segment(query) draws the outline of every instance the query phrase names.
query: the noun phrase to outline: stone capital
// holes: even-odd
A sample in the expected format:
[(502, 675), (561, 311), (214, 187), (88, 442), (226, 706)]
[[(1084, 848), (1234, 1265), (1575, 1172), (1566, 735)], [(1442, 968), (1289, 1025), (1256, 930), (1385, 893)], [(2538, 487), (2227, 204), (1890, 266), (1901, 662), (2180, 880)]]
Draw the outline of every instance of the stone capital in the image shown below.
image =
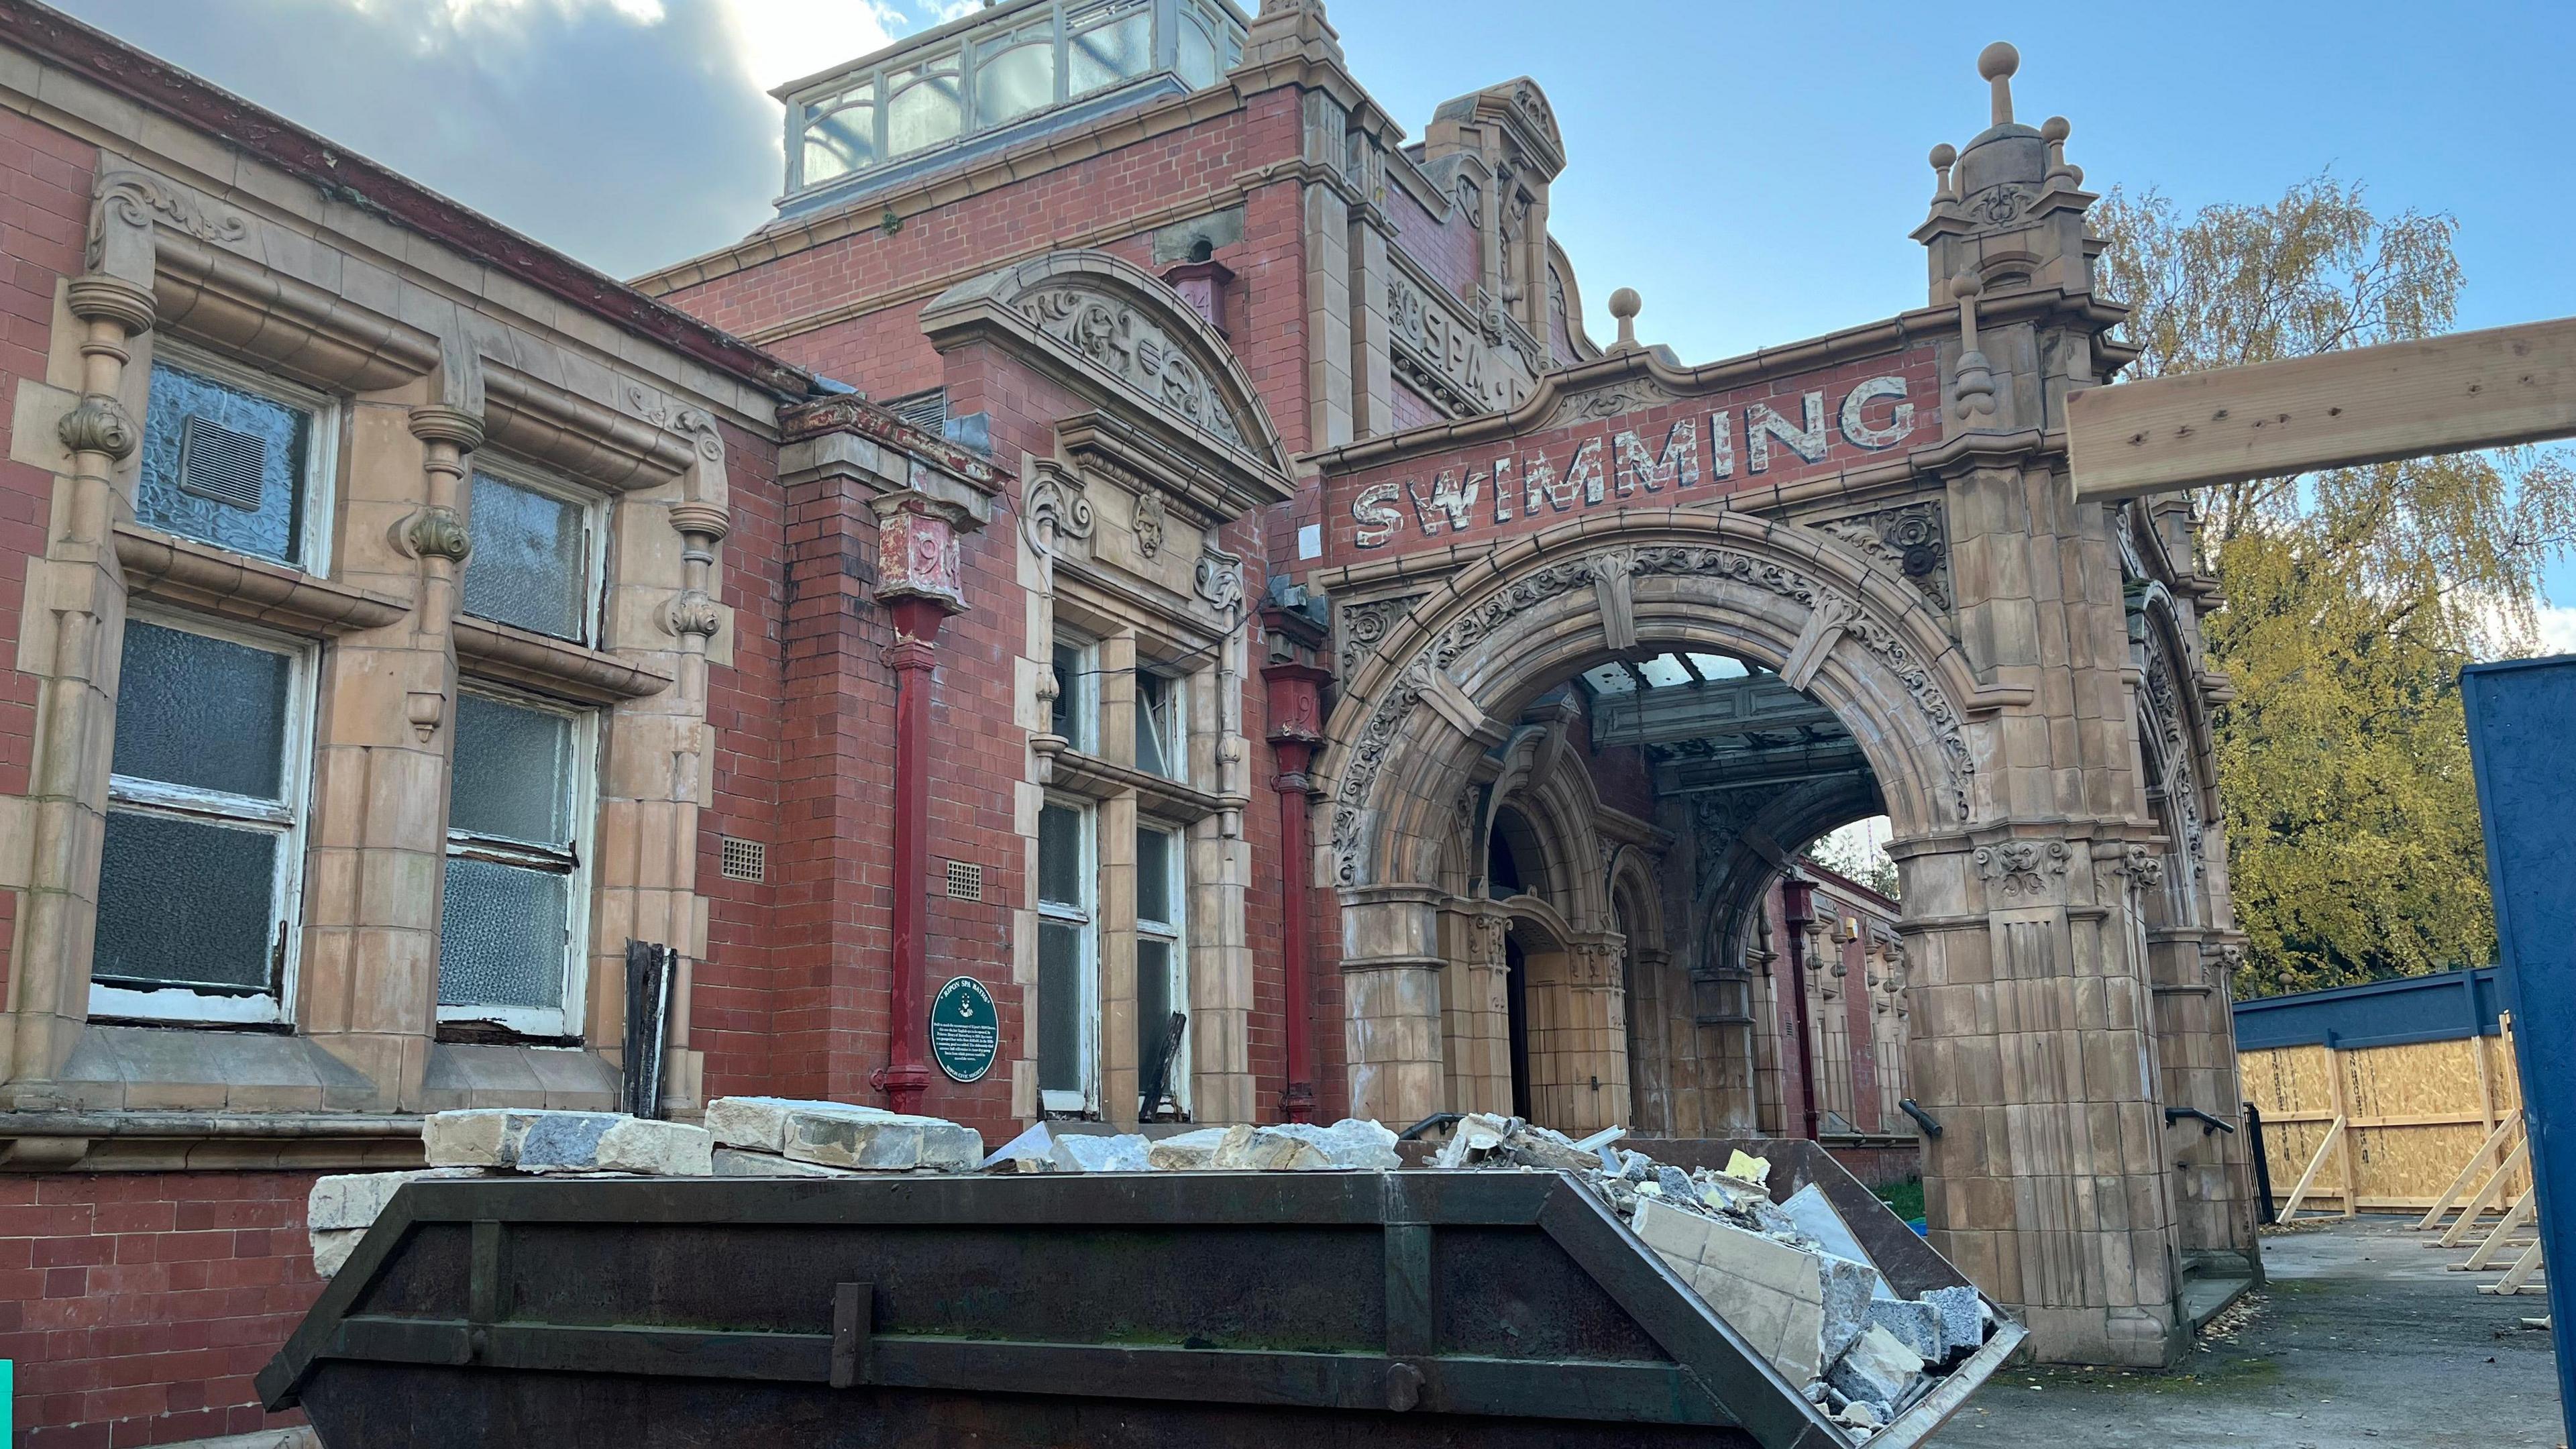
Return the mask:
[(151, 329), (157, 316), (157, 303), (149, 288), (119, 277), (93, 272), (75, 279), (67, 286), (66, 301), (74, 315), (84, 321), (108, 320), (119, 324), (129, 337)]
[(485, 432), (481, 418), (463, 410), (440, 404), (427, 404), (408, 409), (407, 423), (414, 436), (426, 443), (451, 445), (460, 453), (470, 452), (481, 446)]
[(726, 537), (730, 530), (729, 512), (722, 507), (704, 502), (688, 502), (675, 505), (669, 510), (669, 520), (674, 530), (691, 539), (702, 539), (711, 544)]

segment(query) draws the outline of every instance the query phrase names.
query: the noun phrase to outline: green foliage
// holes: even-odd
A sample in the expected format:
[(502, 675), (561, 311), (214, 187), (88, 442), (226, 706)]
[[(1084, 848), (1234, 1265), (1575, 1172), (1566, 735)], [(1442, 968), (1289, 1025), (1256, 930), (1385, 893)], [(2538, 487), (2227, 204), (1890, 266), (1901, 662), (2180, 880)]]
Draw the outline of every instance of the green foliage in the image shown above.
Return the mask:
[[(2235, 909), (2250, 940), (2246, 988), (2265, 994), (2422, 973), (2491, 960), (2494, 934), (2457, 681), (2460, 666), (2480, 657), (2529, 652), (2543, 566), (2576, 526), (2576, 480), (2558, 455), (2519, 449), (2429, 458), (2214, 487), (2200, 493), (2199, 566), (2217, 575), (2226, 601), (2204, 626), (2211, 662), (2234, 681), (2239, 698), (2217, 714), (2217, 751)], [(2462, 279), (2449, 216), (2373, 213), (2360, 188), (2319, 176), (2266, 206), (2215, 205), (2186, 218), (2161, 195), (2110, 196), (2097, 211), (2103, 290), (2132, 302), (2142, 377), (2239, 365), (2435, 334), (2451, 326)]]
[(1873, 1188), (1872, 1192), (1899, 1217), (1908, 1221), (1925, 1216), (1925, 1194), (1922, 1179), (1917, 1176), (1901, 1182)]

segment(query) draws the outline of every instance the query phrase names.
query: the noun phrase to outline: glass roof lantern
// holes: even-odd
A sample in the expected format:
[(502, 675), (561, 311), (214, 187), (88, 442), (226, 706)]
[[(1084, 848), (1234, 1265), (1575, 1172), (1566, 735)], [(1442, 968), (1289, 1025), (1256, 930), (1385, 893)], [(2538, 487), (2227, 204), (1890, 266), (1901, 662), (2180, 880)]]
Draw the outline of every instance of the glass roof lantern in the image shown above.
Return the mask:
[(1212, 87), (1240, 60), (1247, 18), (1230, 0), (1009, 0), (839, 68), (779, 88), (787, 112), (785, 214), (802, 211), (1051, 130), (1159, 97)]

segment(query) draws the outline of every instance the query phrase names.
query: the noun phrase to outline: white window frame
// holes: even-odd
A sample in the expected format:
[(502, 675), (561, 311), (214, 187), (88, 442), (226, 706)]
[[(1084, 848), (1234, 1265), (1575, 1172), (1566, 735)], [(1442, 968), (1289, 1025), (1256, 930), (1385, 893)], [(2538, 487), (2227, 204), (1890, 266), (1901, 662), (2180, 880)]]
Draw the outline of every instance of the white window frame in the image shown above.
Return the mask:
[(127, 620), (193, 633), (288, 657), (290, 666), (280, 777), (281, 800), (272, 802), (170, 783), (111, 774), (108, 810), (194, 820), (255, 821), (279, 827), (279, 865), (272, 886), (270, 920), (280, 922), (283, 939), (274, 992), (208, 992), (185, 986), (138, 988), (91, 981), (88, 1006), (89, 1016), (192, 1024), (269, 1025), (293, 1021), (303, 930), (301, 913), (312, 766), (316, 646), (309, 641), (188, 614), (137, 606)]
[[(1042, 804), (1074, 811), (1079, 821), (1077, 878), (1082, 899), (1078, 904), (1050, 902), (1043, 895), (1043, 862), (1031, 876), (1031, 895), (1040, 922), (1075, 927), (1080, 951), (1075, 971), (1080, 985), (1080, 1001), (1074, 1002), (1080, 1087), (1074, 1090), (1040, 1088), (1040, 1111), (1055, 1114), (1093, 1114), (1099, 1106), (1099, 986), (1098, 813), (1095, 803), (1078, 797), (1048, 794)], [(1049, 1007), (1041, 995), (1037, 1009), (1043, 1014)], [(1043, 832), (1037, 850), (1043, 851)], [(1033, 940), (1032, 949), (1044, 949)]]
[[(438, 1022), (492, 1023), (523, 1037), (578, 1042), (586, 1019), (592, 908), (591, 873), (597, 810), (597, 761), (600, 712), (469, 677), (459, 679), (459, 690), (515, 707), (558, 715), (573, 724), (568, 847), (566, 943), (562, 999), (558, 1008), (513, 1007), (489, 1004), (437, 1004)], [(442, 881), (446, 861), (471, 849), (513, 866), (549, 867), (558, 863), (555, 852), (500, 838), (468, 836), (455, 829), (451, 820), (441, 855)]]
[[(568, 642), (591, 648), (601, 647), (605, 610), (610, 499), (595, 490), (584, 488), (560, 477), (504, 458), (488, 457), (478, 452), (470, 458), (465, 484), (470, 502), (474, 474), (487, 474), (507, 484), (577, 506), (581, 510), (583, 537), (583, 571), (579, 635)], [(470, 551), (459, 579), (457, 599), (459, 611), (486, 622), (539, 634), (543, 632), (471, 612), (465, 608), (465, 580), (474, 563)], [(468, 535), (473, 531), (469, 509)]]
[[(1151, 940), (1168, 945), (1171, 977), (1167, 997), (1171, 1009), (1185, 1013), (1194, 1027), (1195, 1017), (1189, 990), (1188, 939), (1189, 835), (1185, 829), (1147, 817), (1138, 818), (1138, 834), (1150, 831), (1169, 838), (1167, 889), (1172, 909), (1169, 920), (1150, 919), (1143, 913), (1142, 852), (1138, 851), (1136, 929), (1139, 943)], [(1167, 1077), (1167, 1093), (1185, 1120), (1191, 1118), (1192, 1039), (1195, 1032), (1186, 1026)], [(1137, 1064), (1140, 1094), (1145, 1063), (1141, 1053)], [(1138, 971), (1142, 971), (1140, 950)]]
[[(311, 414), (313, 421), (302, 487), (303, 503), (298, 524), (302, 555), (281, 565), (318, 578), (331, 576), (342, 406), (339, 398), (166, 337), (155, 337), (151, 360), (207, 376), (217, 382)], [(187, 535), (173, 534), (193, 543), (267, 563), (278, 563)], [(145, 367), (148, 411), (149, 366)]]
[[(1084, 754), (1098, 755), (1100, 749), (1099, 736), (1100, 673), (1098, 643), (1073, 633), (1059, 631), (1049, 655), (1050, 671), (1054, 666), (1054, 649), (1072, 649), (1078, 655), (1076, 676), (1071, 685), (1076, 691), (1073, 704), (1067, 706), (1067, 724), (1072, 733), (1066, 736), (1068, 747)], [(1059, 699), (1068, 683), (1059, 681)]]
[(1134, 765), (1142, 772), (1185, 785), (1193, 783), (1190, 758), (1189, 681), (1186, 675), (1165, 672), (1141, 661), (1134, 672), (1133, 709), (1139, 730), (1152, 729), (1153, 712), (1148, 708), (1146, 680), (1157, 680), (1165, 691), (1166, 707), (1162, 713), (1170, 729), (1153, 731), (1163, 756), (1163, 768), (1157, 771), (1138, 758)]

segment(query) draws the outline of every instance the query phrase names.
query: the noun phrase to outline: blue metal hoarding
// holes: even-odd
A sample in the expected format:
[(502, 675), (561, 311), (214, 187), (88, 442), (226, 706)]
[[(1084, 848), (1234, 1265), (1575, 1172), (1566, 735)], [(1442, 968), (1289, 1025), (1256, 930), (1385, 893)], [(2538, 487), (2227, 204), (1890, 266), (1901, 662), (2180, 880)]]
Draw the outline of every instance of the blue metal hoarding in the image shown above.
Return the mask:
[(2576, 1436), (2576, 1303), (2559, 1303), (2558, 1286), (2576, 1286), (2576, 1073), (2567, 1069), (2576, 1062), (2576, 655), (2476, 665), (2462, 671), (2464, 702), (2506, 988), (2503, 1000), (2511, 1011), (2537, 1190), (2563, 1413)]

